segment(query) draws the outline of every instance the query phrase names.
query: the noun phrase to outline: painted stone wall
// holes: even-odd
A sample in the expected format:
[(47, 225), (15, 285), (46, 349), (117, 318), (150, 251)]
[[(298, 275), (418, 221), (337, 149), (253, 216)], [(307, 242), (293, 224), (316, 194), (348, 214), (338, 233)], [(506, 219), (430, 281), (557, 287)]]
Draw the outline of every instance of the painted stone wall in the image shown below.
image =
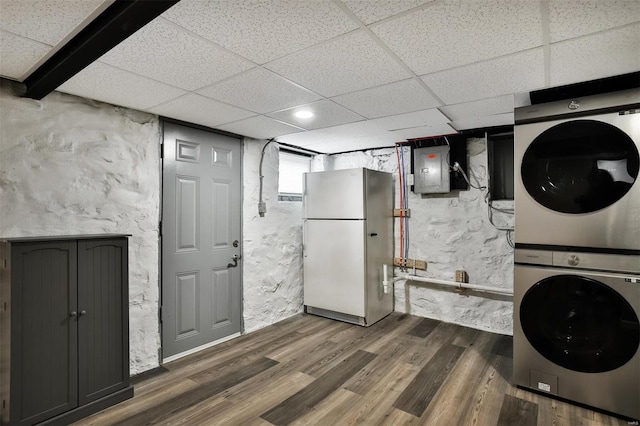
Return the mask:
[(259, 171), (260, 155), (266, 141), (246, 138), (244, 143), (243, 174), (244, 187), (243, 200), (243, 303), (245, 333), (254, 331), (301, 312), (303, 307), (302, 258), (302, 202), (278, 202), (278, 147), (275, 142), (266, 147), (263, 165), (263, 199), (267, 204), (267, 211), (264, 217), (258, 215), (259, 187)]
[[(456, 191), (446, 194), (423, 196), (409, 192), (409, 206), (411, 213), (409, 228), (410, 244), (409, 257), (427, 261), (428, 265), (427, 271), (418, 271), (418, 275), (454, 281), (456, 270), (463, 269), (469, 274), (469, 283), (513, 289), (513, 250), (507, 241), (505, 232), (496, 230), (488, 221), (484, 192), (474, 189), (466, 191)], [(512, 334), (512, 318), (513, 306), (510, 298), (483, 293), (471, 293), (463, 296), (450, 289), (429, 284), (399, 281), (395, 286), (395, 310), (504, 334)], [(381, 149), (317, 158), (314, 163), (318, 169), (325, 168), (341, 169), (361, 167), (392, 172), (396, 181), (396, 208), (399, 204), (397, 175), (398, 165), (394, 149)], [(487, 166), (486, 145), (484, 139), (473, 139), (468, 144), (469, 175), (472, 182), (477, 186), (487, 185)], [(493, 221), (500, 227), (513, 226), (513, 216), (495, 212)], [(399, 236), (399, 220), (394, 225), (396, 256), (398, 258)], [(410, 168), (408, 147), (405, 152), (405, 166), (408, 174)], [(501, 208), (513, 208), (513, 202), (502, 202)]]
[(17, 86), (4, 80), (0, 80), (0, 237), (11, 237), (111, 233), (133, 234), (129, 242), (130, 341), (131, 355), (130, 371), (132, 375), (159, 365), (158, 352), (160, 343), (158, 317), (159, 290), (158, 283), (158, 231), (160, 188), (160, 162), (159, 158), (160, 126), (156, 116), (55, 92), (40, 101), (17, 97), (14, 92)]

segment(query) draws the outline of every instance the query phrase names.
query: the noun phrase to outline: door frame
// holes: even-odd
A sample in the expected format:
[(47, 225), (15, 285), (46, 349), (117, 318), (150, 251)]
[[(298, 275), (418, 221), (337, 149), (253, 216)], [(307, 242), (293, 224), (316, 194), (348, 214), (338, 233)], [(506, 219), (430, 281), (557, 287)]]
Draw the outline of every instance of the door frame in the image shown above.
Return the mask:
[(224, 131), (163, 116), (159, 116), (161, 136), (159, 147), (160, 153), (159, 175), (160, 181), (158, 243), (159, 256), (158, 259), (158, 284), (159, 288), (158, 309), (158, 320), (160, 340), (160, 345), (158, 348), (158, 355), (159, 365), (162, 366), (165, 362), (163, 358), (163, 323), (162, 318), (163, 296), (163, 260), (164, 256), (163, 249), (163, 234), (162, 230), (163, 222), (164, 198), (164, 133), (165, 123), (169, 123), (224, 136), (231, 137), (239, 140), (240, 144), (240, 158), (239, 162), (240, 166), (240, 218), (239, 222), (240, 230), (240, 246), (241, 257), (239, 261), (240, 289), (240, 330), (239, 335), (233, 334), (205, 345), (168, 358), (169, 362), (176, 359), (183, 357), (234, 338), (244, 334), (245, 330), (244, 319), (244, 281), (243, 277), (244, 263), (244, 246), (243, 242), (244, 230), (243, 222), (244, 186), (244, 147), (245, 137), (234, 133)]

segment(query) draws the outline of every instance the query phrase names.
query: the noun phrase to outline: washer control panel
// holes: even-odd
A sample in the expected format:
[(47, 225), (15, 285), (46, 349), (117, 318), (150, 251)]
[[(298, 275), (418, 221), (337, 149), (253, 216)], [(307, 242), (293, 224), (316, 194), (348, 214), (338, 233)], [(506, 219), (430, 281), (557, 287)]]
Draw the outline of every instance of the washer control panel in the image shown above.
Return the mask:
[(627, 272), (636, 274), (640, 273), (640, 255), (632, 254), (618, 254), (578, 252), (526, 249), (522, 249), (516, 248), (514, 255), (515, 264), (528, 264), (544, 266), (552, 266), (568, 268), (577, 268), (589, 270), (596, 270), (618, 272)]

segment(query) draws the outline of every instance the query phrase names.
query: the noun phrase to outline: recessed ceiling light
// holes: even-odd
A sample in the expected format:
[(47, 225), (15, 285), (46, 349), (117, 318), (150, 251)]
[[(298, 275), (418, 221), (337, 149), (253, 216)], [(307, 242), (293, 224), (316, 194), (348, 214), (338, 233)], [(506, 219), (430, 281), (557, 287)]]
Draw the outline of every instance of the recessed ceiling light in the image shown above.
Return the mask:
[(314, 115), (314, 113), (308, 110), (298, 110), (300, 111), (296, 111), (294, 114), (295, 117), (301, 119), (308, 119), (313, 117)]

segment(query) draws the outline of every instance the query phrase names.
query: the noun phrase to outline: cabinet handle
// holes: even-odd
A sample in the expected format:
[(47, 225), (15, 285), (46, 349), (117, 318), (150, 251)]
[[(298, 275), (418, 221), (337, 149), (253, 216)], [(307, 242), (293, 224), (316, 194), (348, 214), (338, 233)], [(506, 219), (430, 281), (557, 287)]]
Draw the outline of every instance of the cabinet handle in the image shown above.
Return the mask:
[(85, 310), (81, 310), (80, 312), (80, 316), (86, 315), (87, 313), (87, 311)]
[(69, 313), (70, 317), (75, 317), (77, 316), (77, 312), (75, 311), (73, 311)]

